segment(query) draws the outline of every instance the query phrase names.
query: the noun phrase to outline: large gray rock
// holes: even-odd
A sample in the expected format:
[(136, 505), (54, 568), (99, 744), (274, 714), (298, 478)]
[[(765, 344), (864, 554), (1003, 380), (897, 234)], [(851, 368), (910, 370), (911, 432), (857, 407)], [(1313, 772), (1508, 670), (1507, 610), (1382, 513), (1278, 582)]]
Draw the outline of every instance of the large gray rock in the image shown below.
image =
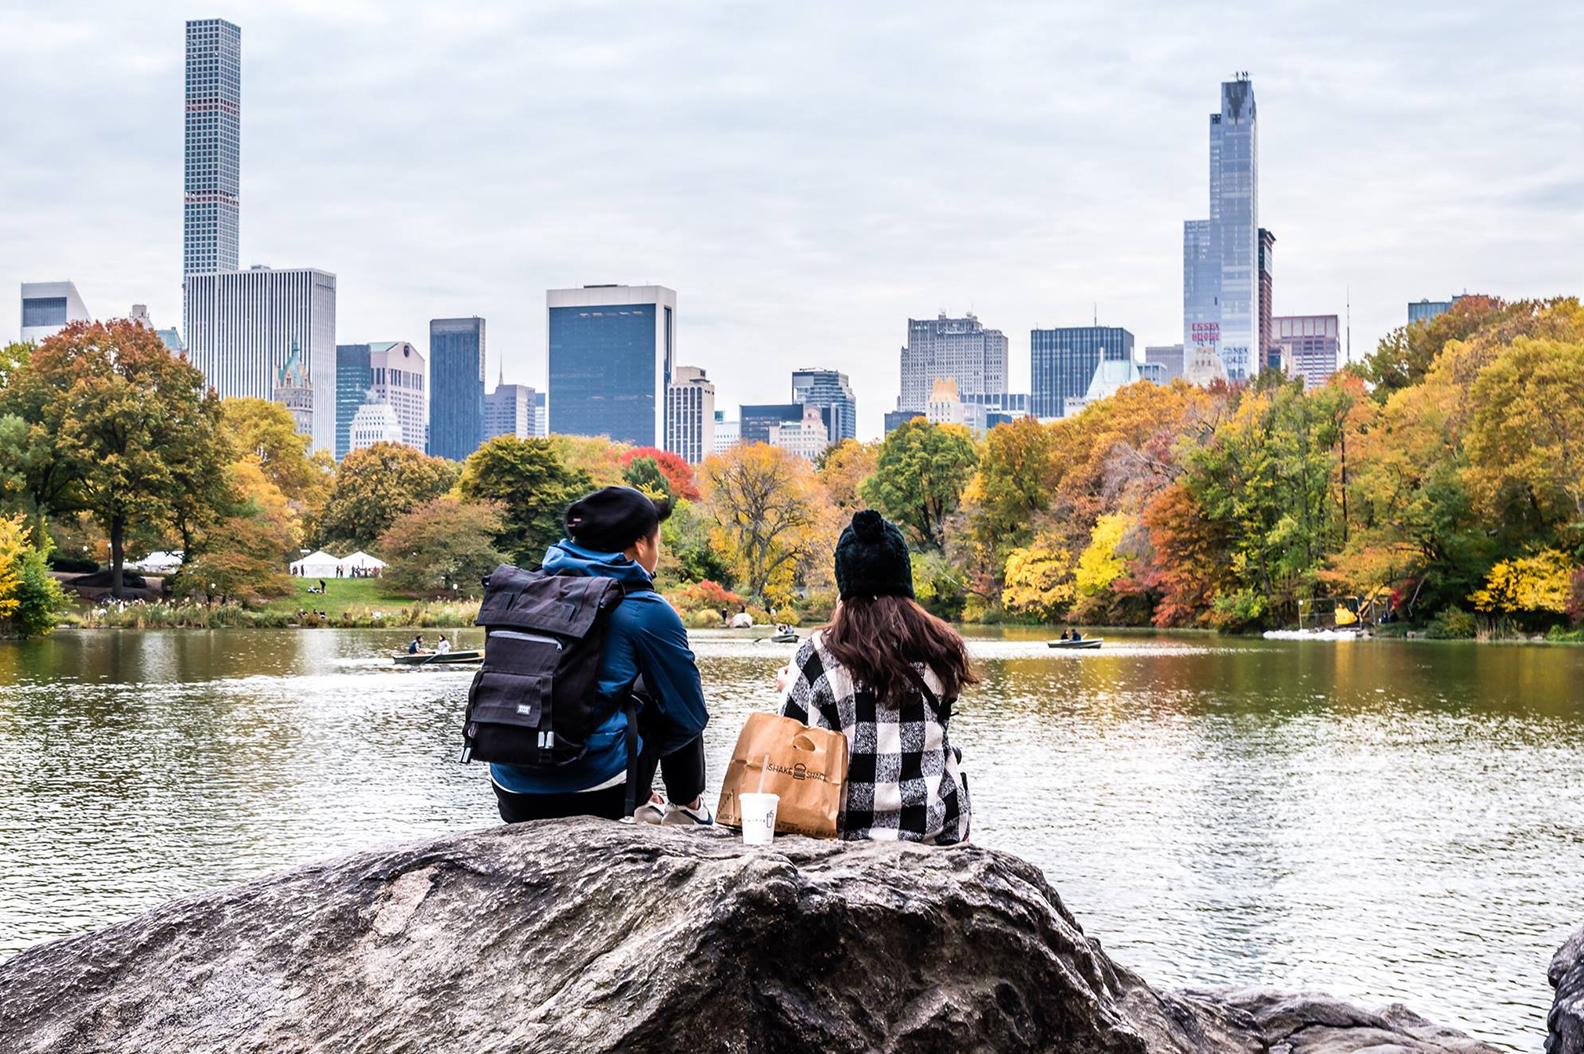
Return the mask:
[(1584, 928), (1580, 928), (1560, 947), (1549, 965), (1548, 979), (1557, 994), (1547, 1020), (1548, 1031), (1545, 1047), (1547, 1054), (1584, 1054)]
[(747, 851), (727, 832), (566, 821), (481, 831), (348, 856), (168, 904), (132, 921), (31, 949), (0, 965), (0, 1050), (125, 1052), (466, 1051), (660, 1052), (1052, 1051), (1121, 1054), (1344, 1054), (1351, 1051), (1494, 1054), (1490, 1048), (1393, 1007), (1373, 1014), (1318, 996), (1252, 991), (1177, 993), (1156, 991), (1089, 941), (1036, 868), (1011, 856), (977, 848), (947, 850), (783, 839), (767, 850)]

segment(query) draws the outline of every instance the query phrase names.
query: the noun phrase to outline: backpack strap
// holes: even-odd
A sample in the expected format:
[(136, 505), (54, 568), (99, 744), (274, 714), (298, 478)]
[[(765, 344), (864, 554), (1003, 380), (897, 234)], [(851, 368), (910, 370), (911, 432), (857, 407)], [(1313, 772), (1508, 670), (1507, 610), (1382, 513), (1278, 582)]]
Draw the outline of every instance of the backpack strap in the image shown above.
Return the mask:
[(943, 703), (913, 666), (909, 665), (906, 669), (906, 675), (923, 696), (940, 724), (944, 727), (948, 724), (951, 716), (952, 703), (949, 699)]
[(638, 804), (636, 800), (639, 763), (637, 724), (638, 704), (636, 694), (629, 689), (622, 709), (626, 720), (625, 741), (627, 756), (625, 806), (625, 817), (629, 819), (633, 816)]

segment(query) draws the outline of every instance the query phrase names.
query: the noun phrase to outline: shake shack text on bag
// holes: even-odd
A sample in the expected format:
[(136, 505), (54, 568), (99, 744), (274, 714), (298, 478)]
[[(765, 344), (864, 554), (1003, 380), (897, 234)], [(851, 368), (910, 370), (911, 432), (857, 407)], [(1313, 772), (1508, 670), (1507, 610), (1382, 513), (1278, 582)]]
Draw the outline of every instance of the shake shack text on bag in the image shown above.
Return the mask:
[(725, 778), (717, 811), (720, 824), (741, 826), (740, 794), (759, 792), (762, 772), (764, 792), (779, 795), (776, 823), (776, 832), (817, 837), (837, 837), (848, 763), (848, 744), (842, 732), (808, 727), (797, 720), (768, 713), (751, 713), (739, 735)]

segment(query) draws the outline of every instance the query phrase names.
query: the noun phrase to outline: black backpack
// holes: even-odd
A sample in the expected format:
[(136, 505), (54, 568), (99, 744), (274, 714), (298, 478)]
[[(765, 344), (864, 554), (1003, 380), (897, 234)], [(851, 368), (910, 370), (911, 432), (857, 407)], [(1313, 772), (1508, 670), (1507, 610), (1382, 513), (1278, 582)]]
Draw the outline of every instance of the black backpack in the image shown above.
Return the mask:
[(586, 755), (588, 738), (619, 709), (626, 709), (630, 795), (636, 761), (636, 709), (631, 689), (614, 698), (599, 695), (596, 681), (612, 612), (625, 596), (622, 584), (608, 577), (545, 574), (502, 564), (488, 578), (476, 624), (486, 627), (485, 656), (468, 694), (461, 761), (479, 760), (528, 767), (553, 767), (573, 763)]

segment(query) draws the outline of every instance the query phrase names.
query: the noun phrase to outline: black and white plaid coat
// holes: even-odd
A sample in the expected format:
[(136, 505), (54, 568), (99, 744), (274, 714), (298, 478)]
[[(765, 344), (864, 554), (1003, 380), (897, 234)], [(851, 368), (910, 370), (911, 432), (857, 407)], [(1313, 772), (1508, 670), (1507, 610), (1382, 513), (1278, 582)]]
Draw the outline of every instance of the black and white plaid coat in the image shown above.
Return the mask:
[[(801, 644), (792, 663), (792, 677), (780, 712), (811, 726), (841, 731), (848, 739), (850, 759), (840, 826), (845, 839), (904, 840), (945, 845), (968, 840), (970, 807), (966, 777), (960, 772), (961, 752), (949, 744), (946, 730), (922, 693), (915, 692), (902, 706), (882, 705), (826, 651), (818, 631)], [(926, 685), (939, 696), (942, 686), (933, 670), (920, 670)]]

